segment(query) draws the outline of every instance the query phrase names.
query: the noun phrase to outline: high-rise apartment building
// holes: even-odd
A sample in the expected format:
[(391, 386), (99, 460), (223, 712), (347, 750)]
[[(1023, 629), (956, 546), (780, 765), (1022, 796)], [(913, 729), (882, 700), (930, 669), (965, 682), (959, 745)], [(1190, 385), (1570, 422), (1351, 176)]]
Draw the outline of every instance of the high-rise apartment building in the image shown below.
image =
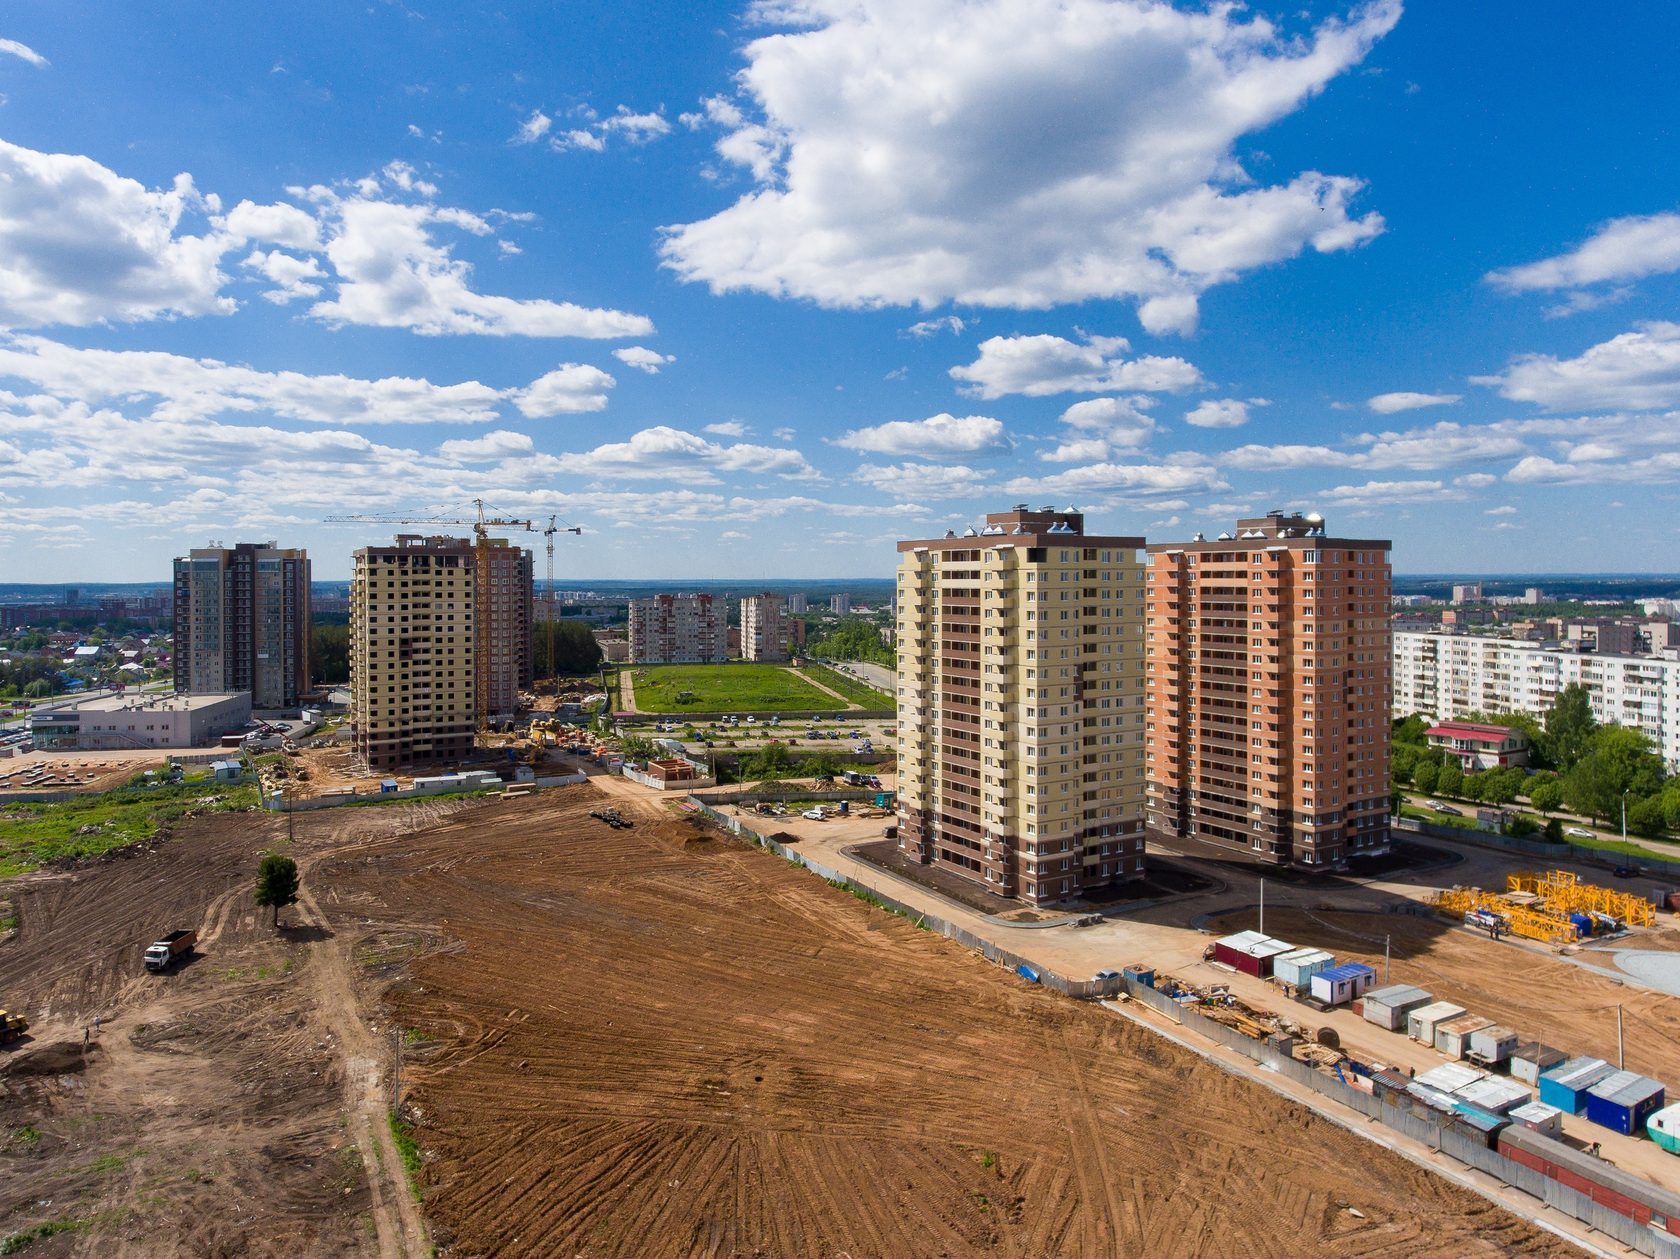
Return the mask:
[(274, 542), (195, 549), (174, 561), (174, 682), (177, 692), (199, 695), (250, 692), (252, 708), (262, 711), (297, 708), (311, 681), (309, 671), (311, 626), (310, 563), (304, 549), (282, 549)]
[(487, 571), (475, 574), (478, 601), (475, 658), (478, 685), (482, 692), (478, 715), (492, 719), (509, 719), (517, 713), (519, 693), (533, 686), (533, 553), (496, 537), (474, 550), (474, 563), (484, 562)]
[(1388, 842), (1390, 665), (1388, 616), (1391, 578), (1389, 541), (1327, 538), (1321, 516), (1272, 513), (1238, 521), (1235, 535), (1148, 547), (1147, 760), (1150, 828), (1170, 836), (1191, 836), (1245, 850), (1273, 863), (1339, 868), (1349, 856), (1384, 851)]
[(1145, 797), (1143, 749), (1143, 539), (1086, 535), (1080, 513), (1018, 508), (988, 515), (984, 528), (938, 539), (900, 542), (897, 578), (899, 847), (907, 856), (966, 878), (995, 893), (1040, 904), (1076, 896), (1090, 888), (1142, 877)]
[(808, 606), (808, 595), (803, 592), (796, 592), (788, 595), (786, 604), (787, 610), (790, 614), (799, 615), (805, 614)]
[(696, 663), (719, 663), (728, 660), (727, 601), (704, 593), (681, 595), (668, 594), (629, 600), (629, 657), (631, 662), (643, 664)]
[(782, 596), (765, 593), (760, 595), (744, 597), (741, 602), (741, 654), (747, 661), (784, 662), (789, 659), (790, 626)]
[(849, 615), (852, 607), (851, 596), (845, 592), (831, 596), (830, 601), (830, 610), (833, 615)]
[(459, 759), (471, 754), (477, 722), (475, 670), (476, 586), (471, 540), (403, 535), (388, 545), (360, 548), (354, 554), (350, 601), (351, 728), (356, 759), (376, 770), (427, 761)]

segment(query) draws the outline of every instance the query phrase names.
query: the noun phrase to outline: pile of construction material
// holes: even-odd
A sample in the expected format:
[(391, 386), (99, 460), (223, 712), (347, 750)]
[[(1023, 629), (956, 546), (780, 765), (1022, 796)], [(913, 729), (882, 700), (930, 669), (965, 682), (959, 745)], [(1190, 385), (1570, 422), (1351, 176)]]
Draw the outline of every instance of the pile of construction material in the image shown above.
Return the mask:
[(1511, 934), (1561, 948), (1584, 938), (1616, 934), (1630, 927), (1647, 927), (1655, 921), (1655, 906), (1641, 897), (1583, 882), (1571, 871), (1552, 871), (1541, 873), (1526, 872), (1509, 874), (1507, 891), (1499, 893), (1461, 886), (1438, 892), (1433, 905), (1444, 915), (1460, 918), (1467, 926), (1487, 931), (1492, 939)]

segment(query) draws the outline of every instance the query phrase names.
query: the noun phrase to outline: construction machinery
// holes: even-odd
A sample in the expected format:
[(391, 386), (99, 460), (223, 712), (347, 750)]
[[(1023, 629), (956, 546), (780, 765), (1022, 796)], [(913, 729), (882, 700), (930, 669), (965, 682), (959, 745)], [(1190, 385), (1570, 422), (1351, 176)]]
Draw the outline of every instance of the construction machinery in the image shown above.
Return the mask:
[(24, 1036), (30, 1026), (28, 1020), (22, 1015), (0, 1009), (0, 1044), (10, 1043)]
[(1508, 892), (1533, 894), (1551, 911), (1565, 916), (1578, 913), (1598, 918), (1609, 917), (1631, 926), (1649, 927), (1655, 920), (1655, 906), (1643, 898), (1609, 888), (1581, 882), (1574, 872), (1554, 870), (1541, 873), (1525, 872), (1508, 874)]
[(1495, 935), (1510, 934), (1560, 947), (1579, 938), (1575, 926), (1566, 916), (1560, 918), (1538, 902), (1522, 903), (1510, 900), (1500, 894), (1472, 887), (1456, 887), (1438, 892), (1433, 904), (1440, 913), (1462, 919), (1466, 924), (1485, 928)]
[[(327, 523), (368, 523), (470, 527), (474, 533), (474, 604), (475, 720), (481, 730), (487, 725), (489, 713), (491, 666), (490, 660), (492, 585), (489, 575), (489, 530), (495, 528), (519, 529), (536, 533), (536, 525), (532, 520), (486, 515), (486, 504), (482, 498), (474, 498), (476, 517), (471, 519), (437, 516), (389, 516), (360, 514), (325, 517)], [(552, 574), (552, 542), (550, 538), (550, 570)]]
[(542, 530), (546, 541), (546, 579), (545, 598), (546, 610), (547, 672), (552, 684), (555, 678), (555, 628), (557, 620), (557, 610), (554, 567), (555, 553), (554, 537), (557, 533), (568, 532), (582, 536), (582, 526), (558, 526), (556, 516), (551, 515), (546, 528)]

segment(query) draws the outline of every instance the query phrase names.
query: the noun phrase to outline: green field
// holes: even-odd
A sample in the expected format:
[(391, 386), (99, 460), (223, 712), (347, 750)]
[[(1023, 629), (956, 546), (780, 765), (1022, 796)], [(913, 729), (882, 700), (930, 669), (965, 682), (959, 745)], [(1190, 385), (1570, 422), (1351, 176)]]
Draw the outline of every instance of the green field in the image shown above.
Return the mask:
[[(174, 786), (141, 787), (139, 776), (127, 786), (64, 803), (16, 803), (0, 805), (0, 877), (16, 874), (58, 858), (91, 856), (153, 837), (160, 827), (191, 812), (218, 812), (255, 806), (259, 800), (254, 784), (215, 784), (205, 770)], [(216, 804), (200, 803), (215, 796)]]
[(722, 664), (710, 665), (625, 666), (620, 672), (632, 682), (638, 711), (673, 713), (768, 713), (798, 711), (839, 712), (846, 706), (784, 666), (763, 664)]
[(807, 661), (802, 670), (817, 681), (843, 694), (852, 702), (872, 711), (895, 711), (896, 705), (894, 697), (825, 665)]

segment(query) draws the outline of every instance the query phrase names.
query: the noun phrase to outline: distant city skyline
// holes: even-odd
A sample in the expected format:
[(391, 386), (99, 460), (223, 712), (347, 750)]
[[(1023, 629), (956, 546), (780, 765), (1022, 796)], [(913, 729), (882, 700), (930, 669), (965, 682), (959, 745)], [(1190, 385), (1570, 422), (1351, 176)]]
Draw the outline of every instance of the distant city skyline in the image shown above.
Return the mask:
[(1659, 569), (1672, 561), (1680, 480), (1680, 109), (1661, 50), (1680, 40), (1675, 6), (1439, 5), (1315, 0), (1283, 10), (1112, 0), (798, 0), (791, 3), (407, 5), (172, 6), (166, 14), (101, 0), (73, 8), (27, 0), (0, 13), (0, 580), (95, 583), (154, 573), (214, 538), (306, 547), (324, 577), (348, 578), (351, 552), (387, 534), (324, 520), (345, 513), (466, 517), (476, 497), (507, 515), (585, 527), (557, 541), (556, 569), (573, 585), (636, 573), (773, 582), (779, 573), (891, 573), (895, 538), (938, 536), (1020, 503), (1081, 511), (1093, 531), (1172, 542), (1269, 509), (1321, 511), (1335, 532), (1393, 538), (1396, 573)]

